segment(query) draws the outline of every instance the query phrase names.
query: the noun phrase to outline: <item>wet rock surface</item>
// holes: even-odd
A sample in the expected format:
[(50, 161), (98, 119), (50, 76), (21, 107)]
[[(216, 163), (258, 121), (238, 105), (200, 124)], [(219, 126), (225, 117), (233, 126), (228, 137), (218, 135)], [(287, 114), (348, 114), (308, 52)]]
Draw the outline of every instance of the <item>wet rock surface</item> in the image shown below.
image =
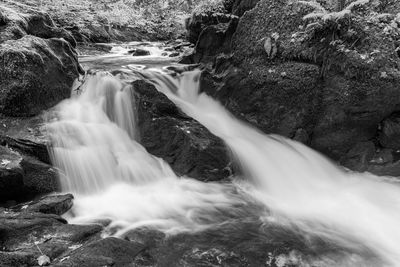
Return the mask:
[(232, 168), (227, 149), (223, 143), (222, 140), (211, 134), (206, 128), (196, 121), (188, 117), (182, 112), (164, 95), (156, 90), (154, 86), (142, 80), (133, 82), (135, 100), (137, 108), (138, 120), (138, 127), (140, 130), (140, 143), (152, 154), (165, 160), (178, 175), (186, 175), (198, 179), (206, 181), (212, 181), (221, 180), (229, 177), (232, 173)]
[[(284, 266), (304, 266), (318, 264), (319, 260), (327, 256), (338, 259), (339, 266), (340, 261), (349, 256), (345, 248), (341, 248), (328, 241), (312, 236), (307, 241), (295, 230), (269, 223), (259, 221), (250, 215), (245, 221), (232, 221), (222, 226), (191, 233), (182, 233), (171, 235), (162, 235), (157, 230), (143, 227), (135, 229), (126, 235), (125, 239), (142, 243), (146, 246), (134, 261), (139, 266), (248, 266), (267, 266), (271, 267)], [(353, 251), (353, 256), (357, 255), (361, 251)], [(373, 256), (369, 260), (374, 261)]]
[(58, 175), (51, 165), (42, 162), (33, 157), (21, 154), (7, 147), (0, 146), (1, 159), (0, 164), (0, 175), (1, 179), (0, 184), (0, 202), (13, 200), (16, 201), (25, 199), (39, 194), (48, 193), (58, 190)]
[[(392, 114), (398, 113), (400, 76), (398, 69), (400, 59), (396, 54), (399, 38), (400, 26), (393, 15), (400, 12), (398, 4), (390, 2), (385, 5), (378, 5), (373, 0), (367, 8), (354, 10), (355, 24), (344, 26), (338, 34), (335, 42), (326, 32), (313, 32), (301, 31), (307, 26), (302, 17), (311, 12), (310, 8), (294, 2), (281, 0), (262, 0), (260, 1), (235, 1), (231, 12), (241, 17), (232, 37), (223, 42), (213, 43), (219, 47), (205, 46), (206, 53), (218, 52), (207, 57), (196, 56), (196, 52), (201, 50), (201, 44), (208, 42), (207, 34), (212, 28), (223, 26), (217, 23), (204, 26), (199, 34), (195, 51), (186, 62), (195, 63), (201, 61), (207, 68), (201, 79), (201, 90), (217, 98), (235, 115), (267, 133), (275, 133), (301, 141), (336, 160), (343, 158), (358, 143), (371, 141), (376, 143), (376, 151), (380, 152), (383, 148), (391, 149), (391, 154), (396, 154), (397, 144), (397, 123)], [(382, 160), (387, 163), (391, 161), (388, 171), (383, 173), (393, 173), (397, 160), (395, 155), (392, 160)], [(385, 12), (389, 14), (385, 19), (375, 16), (373, 12)], [(247, 11), (242, 13), (240, 5)], [(386, 169), (382, 165), (378, 169)]]
[(20, 204), (16, 206), (9, 208), (14, 211), (22, 211), (26, 213), (32, 212), (38, 212), (48, 214), (62, 215), (72, 208), (73, 204), (73, 194), (68, 194), (64, 195), (51, 195), (43, 197), (38, 200), (26, 203)]
[(51, 264), (58, 262), (66, 255), (85, 245), (100, 239), (100, 233), (104, 227), (95, 224), (79, 225), (67, 224), (66, 220), (59, 216), (68, 211), (72, 206), (72, 195), (69, 194), (65, 195), (52, 195), (41, 198), (35, 201), (20, 204), (9, 209), (0, 209), (0, 258), (2, 266), (38, 266), (38, 258), (41, 256), (49, 257)]

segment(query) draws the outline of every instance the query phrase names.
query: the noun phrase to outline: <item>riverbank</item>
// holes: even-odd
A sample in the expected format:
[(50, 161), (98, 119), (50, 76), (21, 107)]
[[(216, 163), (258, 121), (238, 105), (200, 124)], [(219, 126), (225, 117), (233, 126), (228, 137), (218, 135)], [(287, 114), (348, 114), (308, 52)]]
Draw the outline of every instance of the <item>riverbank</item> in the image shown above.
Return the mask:
[(141, 41), (149, 41), (170, 40), (179, 38), (184, 35), (184, 20), (189, 14), (178, 9), (174, 11), (170, 10), (175, 15), (170, 14), (166, 17), (166, 11), (153, 7), (129, 5), (121, 1), (95, 1), (87, 0), (83, 1), (69, 0), (60, 2), (51, 0), (34, 1), (28, 0), (22, 0), (12, 1), (6, 0), (0, 5), (12, 9), (17, 12), (30, 14), (39, 13), (45, 13), (54, 21), (56, 25), (70, 32), (78, 43), (93, 43)]

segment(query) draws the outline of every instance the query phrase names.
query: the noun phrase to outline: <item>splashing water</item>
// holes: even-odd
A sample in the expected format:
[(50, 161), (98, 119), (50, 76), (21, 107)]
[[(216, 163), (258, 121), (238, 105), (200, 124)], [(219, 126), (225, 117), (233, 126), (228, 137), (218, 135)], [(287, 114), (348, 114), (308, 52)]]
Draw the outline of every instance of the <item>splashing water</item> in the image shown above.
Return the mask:
[(137, 135), (135, 128), (134, 104), (130, 86), (124, 86), (121, 81), (106, 73), (98, 73), (93, 77), (89, 78), (79, 90), (83, 93), (74, 95), (69, 99), (59, 104), (53, 114), (53, 119), (47, 126), (53, 144), (51, 153), (53, 164), (60, 169), (62, 190), (75, 193), (76, 199), (74, 206), (72, 222), (94, 221), (103, 218), (108, 218), (114, 221), (109, 227), (118, 229), (117, 235), (121, 235), (133, 228), (143, 225), (153, 225), (158, 228), (172, 232), (188, 230), (199, 230), (220, 221), (221, 210), (234, 210), (231, 206), (242, 203), (232, 185), (212, 183), (207, 184), (191, 179), (179, 179), (164, 161), (151, 155), (138, 143), (134, 139)]
[[(351, 258), (335, 261), (329, 260), (315, 264), (303, 263), (299, 266), (339, 266), (373, 266), (397, 266), (400, 259), (400, 229), (396, 226), (400, 219), (400, 189), (398, 185), (367, 174), (348, 173), (337, 167), (327, 159), (302, 144), (274, 135), (266, 135), (234, 118), (222, 105), (203, 93), (199, 93), (199, 71), (186, 72), (176, 78), (166, 75), (159, 71), (141, 70), (141, 75), (152, 82), (187, 114), (193, 117), (226, 142), (243, 168), (243, 175), (251, 184), (238, 181), (232, 184), (204, 183), (189, 179), (179, 179), (164, 161), (152, 156), (136, 141), (134, 105), (130, 87), (108, 74), (98, 73), (83, 84), (80, 95), (75, 95), (58, 105), (47, 128), (53, 141), (52, 160), (62, 174), (62, 189), (75, 193), (76, 199), (73, 211), (72, 222), (82, 222), (108, 218), (112, 220), (110, 227), (117, 229), (116, 235), (122, 235), (131, 229), (145, 225), (151, 225), (168, 232), (193, 231), (216, 226), (232, 218), (241, 218), (250, 215), (245, 210), (252, 201), (251, 197), (265, 204), (270, 210), (267, 216), (259, 210), (253, 210), (267, 221), (301, 230), (305, 236), (309, 234), (316, 235), (361, 254), (377, 254), (383, 261), (367, 263), (362, 260)], [(288, 259), (282, 256), (282, 261), (297, 262), (290, 254)]]
[(327, 159), (311, 149), (299, 143), (274, 135), (266, 135), (236, 119), (220, 104), (204, 93), (199, 93), (199, 71), (185, 73), (179, 80), (154, 72), (147, 72), (142, 75), (149, 79), (187, 114), (200, 122), (216, 135), (223, 139), (233, 152), (240, 163), (247, 179), (258, 185), (249, 189), (249, 193), (267, 205), (274, 214), (274, 219), (283, 224), (293, 224), (306, 232), (319, 235), (324, 238), (355, 249), (364, 246), (384, 259), (378, 266), (398, 266), (400, 261), (400, 229), (397, 225), (400, 221), (400, 185), (369, 174), (349, 173), (337, 167)]

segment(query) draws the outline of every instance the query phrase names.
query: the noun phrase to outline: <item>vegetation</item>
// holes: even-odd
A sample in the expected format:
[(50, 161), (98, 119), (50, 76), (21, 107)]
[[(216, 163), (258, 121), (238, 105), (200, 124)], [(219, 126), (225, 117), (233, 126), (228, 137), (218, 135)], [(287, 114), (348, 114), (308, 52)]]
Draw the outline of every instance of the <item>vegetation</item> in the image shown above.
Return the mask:
[(337, 0), (336, 10), (332, 11), (326, 8), (317, 1), (299, 1), (300, 4), (306, 5), (312, 8), (313, 10), (312, 12), (304, 16), (303, 19), (308, 22), (307, 29), (313, 35), (317, 32), (325, 31), (328, 33), (332, 34), (332, 39), (334, 40), (338, 38), (337, 34), (351, 22), (352, 12), (355, 7), (361, 6), (367, 4), (370, 0), (357, 0), (353, 2), (346, 6), (344, 6), (344, 0)]
[(200, 0), (196, 1), (188, 0), (65, 0), (61, 1), (57, 0), (41, 0), (40, 2), (36, 0), (4, 0), (14, 5), (21, 6), (24, 10), (31, 9), (45, 11), (52, 15), (54, 19), (64, 25), (72, 24), (84, 29), (87, 24), (95, 25), (104, 24), (115, 28), (128, 26), (137, 28), (143, 32), (154, 33), (159, 33), (165, 36), (178, 35), (183, 32), (183, 21), (192, 11), (199, 12), (223, 8), (222, 0)]

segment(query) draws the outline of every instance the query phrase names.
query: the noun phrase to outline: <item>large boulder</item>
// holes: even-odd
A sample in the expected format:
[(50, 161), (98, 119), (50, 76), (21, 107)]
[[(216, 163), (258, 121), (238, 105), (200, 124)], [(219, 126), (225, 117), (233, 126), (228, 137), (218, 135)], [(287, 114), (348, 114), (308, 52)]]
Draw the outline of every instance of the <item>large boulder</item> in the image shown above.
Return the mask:
[(33, 157), (16, 151), (6, 146), (0, 146), (0, 202), (24, 200), (39, 194), (49, 193), (58, 190), (59, 186), (58, 175), (55, 169), (50, 165), (43, 162)]
[[(320, 28), (311, 26), (305, 30), (307, 24), (302, 18), (312, 11), (309, 7), (290, 0), (261, 0), (254, 8), (244, 13), (239, 22), (231, 43), (233, 56), (229, 61), (221, 57), (216, 58), (213, 68), (204, 74), (202, 80), (202, 90), (216, 97), (226, 105), (232, 112), (268, 133), (276, 133), (300, 140), (336, 159), (344, 155), (357, 143), (375, 139), (378, 131), (378, 125), (387, 117), (397, 111), (400, 103), (400, 79), (398, 50), (400, 37), (400, 23), (395, 15), (379, 16), (374, 8), (366, 9), (359, 8), (353, 11), (350, 24), (343, 24), (340, 30), (333, 30), (328, 26)], [(393, 4), (390, 13), (396, 14), (400, 12)]]
[(70, 89), (74, 80), (78, 77), (80, 69), (76, 53), (68, 42), (63, 39), (42, 39), (38, 37), (28, 35), (16, 40), (10, 40), (0, 44), (0, 113), (9, 116), (33, 116), (53, 106), (70, 95)]
[(212, 134), (203, 126), (198, 122), (188, 117), (181, 111), (163, 94), (159, 92), (153, 85), (141, 80), (133, 82), (134, 96), (137, 108), (138, 120), (138, 127), (140, 131), (140, 143), (152, 154), (165, 160), (178, 175), (186, 175), (204, 181), (210, 181), (221, 180), (228, 177), (232, 174), (232, 169), (228, 151), (222, 140)]
[(32, 35), (46, 39), (53, 38), (63, 38), (67, 41), (74, 47), (76, 46), (76, 42), (73, 36), (66, 30), (56, 26), (49, 14), (42, 12), (32, 12), (28, 14), (18, 10), (3, 6), (0, 6), (0, 25), (2, 26), (0, 30), (0, 43), (1, 43), (7, 40), (13, 40), (18, 39), (26, 35)]
[(52, 195), (33, 202), (25, 203), (10, 209), (0, 209), (0, 258), (1, 266), (39, 266), (38, 258), (42, 256), (47, 256), (53, 265), (66, 257), (63, 256), (76, 250), (85, 245), (100, 239), (100, 233), (103, 228), (101, 225), (88, 224), (84, 225), (75, 225), (67, 224), (66, 220), (58, 215), (67, 211), (71, 207), (72, 195)]

